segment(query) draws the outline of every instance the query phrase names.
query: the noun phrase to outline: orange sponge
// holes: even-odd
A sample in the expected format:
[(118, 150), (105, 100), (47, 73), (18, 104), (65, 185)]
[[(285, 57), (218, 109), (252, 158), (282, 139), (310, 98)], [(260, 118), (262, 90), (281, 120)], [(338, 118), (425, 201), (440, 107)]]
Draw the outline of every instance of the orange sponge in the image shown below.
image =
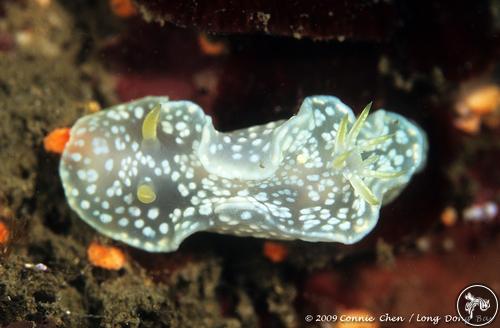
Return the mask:
[(136, 14), (136, 9), (132, 1), (133, 0), (110, 0), (110, 2), (111, 8), (114, 14), (120, 17), (125, 18), (130, 17)]
[(211, 40), (204, 34), (200, 34), (198, 38), (198, 41), (201, 52), (206, 55), (211, 56), (218, 56), (223, 54), (227, 52), (228, 50), (225, 43), (221, 41), (215, 41)]
[(124, 265), (126, 261), (125, 255), (121, 249), (112, 246), (102, 245), (96, 242), (92, 242), (89, 246), (87, 250), (87, 255), (89, 260), (92, 265), (98, 267), (103, 268), (109, 270), (117, 270), (121, 269)]
[(6, 244), (8, 241), (10, 236), (10, 232), (8, 227), (7, 226), (4, 222), (0, 221), (0, 245)]
[(70, 135), (70, 128), (57, 128), (52, 131), (45, 137), (43, 141), (44, 145), (44, 149), (48, 152), (52, 152), (54, 153), (61, 154), (64, 150), (64, 148), (69, 139)]
[(264, 244), (263, 252), (265, 257), (266, 257), (272, 262), (277, 263), (281, 262), (285, 260), (288, 254), (288, 250), (285, 245), (276, 242), (266, 241)]

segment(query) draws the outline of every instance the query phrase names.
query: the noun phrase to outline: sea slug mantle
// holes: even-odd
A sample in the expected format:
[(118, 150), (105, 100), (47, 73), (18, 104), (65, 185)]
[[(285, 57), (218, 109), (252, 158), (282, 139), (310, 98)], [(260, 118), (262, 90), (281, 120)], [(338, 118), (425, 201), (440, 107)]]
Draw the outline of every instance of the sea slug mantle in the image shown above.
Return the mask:
[(380, 207), (397, 196), (415, 173), (425, 166), (427, 147), (426, 134), (416, 125), (398, 114), (382, 110), (369, 115), (369, 104), (356, 120), (351, 109), (334, 96), (313, 96), (305, 99), (297, 114), (288, 120), (283, 120), (226, 133), (215, 130), (210, 117), (197, 105), (189, 101), (170, 101), (165, 97), (148, 97), (80, 118), (72, 129), (60, 162), (60, 174), (68, 202), (83, 220), (105, 235), (151, 252), (174, 251), (187, 236), (202, 230), (238, 235), (280, 239), (300, 239), (308, 241), (327, 241), (351, 244), (357, 242), (370, 232), (378, 221)]

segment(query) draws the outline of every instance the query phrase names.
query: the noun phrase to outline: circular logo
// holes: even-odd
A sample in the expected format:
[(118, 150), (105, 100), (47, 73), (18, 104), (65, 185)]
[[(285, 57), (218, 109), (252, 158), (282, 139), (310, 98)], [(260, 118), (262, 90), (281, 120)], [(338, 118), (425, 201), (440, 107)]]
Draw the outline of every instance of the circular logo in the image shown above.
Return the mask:
[(498, 299), (493, 290), (483, 285), (475, 284), (467, 287), (461, 291), (456, 304), (458, 313), (463, 322), (471, 326), (478, 327), (484, 326), (492, 323), (496, 316), (498, 311)]

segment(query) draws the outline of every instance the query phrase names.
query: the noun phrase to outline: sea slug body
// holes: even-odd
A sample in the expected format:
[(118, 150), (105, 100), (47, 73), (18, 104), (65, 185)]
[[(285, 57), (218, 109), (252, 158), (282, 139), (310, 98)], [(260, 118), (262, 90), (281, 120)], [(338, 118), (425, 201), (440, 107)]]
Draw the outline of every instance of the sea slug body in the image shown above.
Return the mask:
[(369, 105), (356, 120), (351, 109), (334, 96), (313, 96), (305, 99), (298, 113), (287, 121), (283, 120), (226, 133), (215, 130), (211, 120), (198, 105), (188, 101), (170, 101), (165, 97), (148, 97), (80, 118), (72, 129), (60, 163), (60, 174), (69, 204), (83, 220), (105, 235), (151, 252), (174, 251), (187, 236), (202, 230), (230, 234), (278, 239), (300, 239), (308, 241), (329, 241), (350, 244), (357, 242), (370, 232), (377, 223), (381, 206), (395, 198), (407, 184), (414, 173), (422, 169), (426, 161), (427, 143), (425, 133), (416, 125), (400, 115), (382, 110), (369, 115)]

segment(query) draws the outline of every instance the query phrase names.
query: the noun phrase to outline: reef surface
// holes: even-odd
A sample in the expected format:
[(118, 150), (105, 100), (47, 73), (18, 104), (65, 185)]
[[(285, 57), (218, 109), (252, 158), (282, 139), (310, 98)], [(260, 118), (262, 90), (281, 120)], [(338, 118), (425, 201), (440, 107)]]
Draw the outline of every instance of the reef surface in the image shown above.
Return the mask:
[[(499, 52), (500, 8), (498, 1), (458, 1), (451, 5), (380, 1), (371, 20), (365, 20), (365, 1), (342, 2), (342, 10), (332, 11), (336, 30), (329, 30), (313, 12), (298, 12), (299, 7), (289, 9), (289, 15), (277, 21), (272, 8), (239, 25), (227, 24), (232, 18), (249, 19), (238, 6), (227, 12), (224, 0), (202, 9), (160, 6), (168, 1), (152, 1), (149, 7), (142, 1), (72, 1), (58, 0), (14, 1), (0, 1), (0, 229), (1, 242), (0, 272), (0, 327), (325, 327), (304, 321), (306, 314), (361, 313), (402, 315), (406, 313), (455, 314), (455, 300), (463, 287), (478, 280), (500, 293), (500, 220), (497, 209), (500, 202), (500, 143), (500, 93)], [(45, 151), (42, 139), (55, 128), (70, 127), (79, 118), (96, 110), (148, 95), (167, 95), (173, 100), (188, 99), (199, 104), (211, 116), (218, 131), (229, 131), (293, 116), (304, 98), (316, 94), (334, 94), (357, 110), (370, 102), (414, 120), (427, 132), (430, 147), (426, 169), (412, 180), (403, 194), (382, 210), (376, 228), (362, 241), (351, 246), (332, 243), (284, 242), (201, 233), (189, 237), (174, 254), (151, 254), (107, 239), (78, 219), (67, 204), (58, 174), (59, 156)], [(126, 263), (120, 270), (108, 270), (95, 266), (86, 253), (93, 242), (117, 247), (126, 255)], [(306, 20), (301, 31), (287, 28), (287, 19)], [(199, 18), (209, 11), (216, 19), (208, 21)], [(390, 327), (405, 327), (409, 324), (400, 322)], [(349, 12), (349, 19), (334, 15)], [(322, 3), (321, 12), (330, 10)], [(373, 22), (386, 22), (372, 28)]]

